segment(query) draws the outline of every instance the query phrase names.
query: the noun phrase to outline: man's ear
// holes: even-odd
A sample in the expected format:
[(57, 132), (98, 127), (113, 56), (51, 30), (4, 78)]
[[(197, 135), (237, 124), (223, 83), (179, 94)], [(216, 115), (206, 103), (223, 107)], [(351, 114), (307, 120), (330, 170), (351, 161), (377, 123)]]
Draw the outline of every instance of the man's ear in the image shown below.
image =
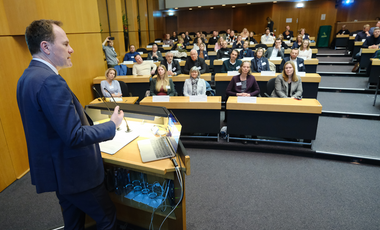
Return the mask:
[(45, 41), (42, 41), (40, 44), (40, 48), (41, 52), (43, 52), (45, 54), (50, 55), (51, 50), (51, 46), (49, 42)]

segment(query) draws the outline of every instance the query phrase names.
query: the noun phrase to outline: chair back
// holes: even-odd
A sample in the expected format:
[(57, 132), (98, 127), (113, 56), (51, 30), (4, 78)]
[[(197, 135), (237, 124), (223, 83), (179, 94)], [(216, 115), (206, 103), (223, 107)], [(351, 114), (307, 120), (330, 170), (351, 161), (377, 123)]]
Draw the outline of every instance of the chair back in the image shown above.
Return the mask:
[(128, 97), (130, 96), (127, 84), (126, 83), (122, 81), (117, 81), (119, 82), (123, 98), (124, 97)]
[(267, 95), (269, 98), (272, 93), (275, 87), (275, 82), (276, 78), (274, 78), (270, 79), (267, 83), (267, 85), (266, 89), (267, 93), (266, 97)]
[(135, 51), (138, 52), (148, 53), (146, 52), (148, 51), (144, 48), (139, 48)]

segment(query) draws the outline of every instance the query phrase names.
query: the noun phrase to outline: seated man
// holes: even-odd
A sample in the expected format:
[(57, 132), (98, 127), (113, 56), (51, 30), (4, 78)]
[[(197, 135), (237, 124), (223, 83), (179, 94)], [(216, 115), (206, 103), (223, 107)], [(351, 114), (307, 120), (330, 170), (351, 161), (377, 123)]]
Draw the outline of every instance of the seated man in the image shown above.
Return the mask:
[(133, 66), (132, 73), (134, 75), (151, 75), (155, 74), (157, 67), (154, 63), (150, 62), (144, 62), (141, 56), (139, 54), (135, 56), (136, 62)]
[(202, 39), (202, 43), (206, 43), (205, 42), (204, 38), (201, 37), (201, 34), (199, 30), (197, 33), (196, 31), (196, 36), (194, 37), (193, 44), (196, 44), (197, 43), (197, 39), (200, 38)]
[(163, 59), (162, 55), (160, 51), (158, 51), (158, 47), (157, 44), (153, 44), (152, 47), (152, 52), (149, 52), (148, 55), (147, 60), (152, 60), (156, 62), (157, 61), (162, 61)]
[(226, 39), (228, 43), (234, 43), (236, 41), (237, 37), (235, 35), (234, 30), (231, 30), (230, 34), (228, 35)]
[(213, 35), (209, 40), (208, 44), (211, 45), (215, 45), (217, 42), (219, 38), (218, 33), (217, 31), (213, 31)]
[(183, 34), (182, 32), (181, 37), (183, 41), (183, 45), (187, 46), (191, 43), (189, 43), (191, 39), (189, 38), (191, 37), (186, 36), (184, 32)]
[(228, 58), (230, 57), (231, 50), (227, 47), (227, 41), (223, 41), (222, 44), (222, 48), (218, 50), (217, 55), (217, 59)]
[(239, 54), (237, 50), (232, 50), (231, 54), (230, 55), (230, 59), (224, 61), (221, 69), (221, 73), (227, 73), (229, 71), (238, 71), (242, 62), (242, 61), (237, 59), (237, 58)]
[(350, 31), (346, 29), (346, 25), (342, 25), (341, 30), (337, 32), (336, 36), (337, 35), (345, 35), (343, 34), (349, 35), (350, 33)]
[(184, 69), (184, 74), (189, 74), (191, 68), (194, 66), (198, 67), (199, 71), (201, 74), (206, 73), (207, 66), (204, 59), (198, 57), (198, 54), (196, 50), (191, 50), (190, 53), (190, 57), (187, 57), (186, 63)]
[(240, 34), (237, 38), (237, 39), (234, 43), (232, 49), (239, 49), (243, 47), (243, 42), (242, 37)]
[(165, 66), (167, 70), (167, 74), (170, 76), (175, 76), (181, 74), (181, 68), (179, 62), (173, 59), (173, 53), (171, 53), (170, 51), (166, 53), (165, 58), (165, 59), (161, 61), (160, 65), (164, 65)]
[(174, 45), (174, 41), (171, 39), (170, 38), (170, 34), (166, 34), (166, 38), (167, 39), (163, 40), (163, 44), (166, 45), (173, 46)]
[(281, 47), (282, 42), (280, 38), (277, 38), (275, 42), (275, 46), (273, 47), (269, 47), (265, 53), (264, 57), (270, 59), (274, 57), (281, 57), (281, 59), (284, 59), (284, 49), (285, 48)]
[(369, 33), (371, 34), (369, 35), (373, 35), (374, 30), (376, 27), (380, 27), (380, 21), (378, 21), (375, 27), (370, 28)]
[(130, 52), (125, 54), (123, 61), (131, 61), (136, 62), (135, 57), (137, 55), (139, 55), (139, 53), (135, 51), (135, 47), (134, 45), (130, 45), (129, 49), (130, 51)]
[[(105, 53), (106, 60), (107, 62), (108, 68), (112, 68), (117, 65), (118, 65), (119, 61), (117, 58), (117, 54), (113, 46), (113, 40), (110, 40), (111, 37), (109, 35), (105, 40), (102, 45), (104, 53)], [(107, 42), (107, 46), (106, 44)]]
[(369, 24), (367, 24), (363, 26), (363, 31), (361, 31), (358, 33), (357, 34), (355, 38), (355, 41), (360, 41), (364, 40), (368, 37), (372, 35), (369, 32), (370, 28)]
[(368, 36), (362, 46), (364, 48), (374, 49), (378, 49), (379, 48), (380, 40), (380, 28), (378, 27), (376, 27), (373, 32), (373, 33), (369, 38)]
[(300, 58), (297, 58), (299, 53), (299, 50), (295, 48), (293, 49), (292, 49), (289, 57), (287, 57), (283, 58), (279, 68), (279, 71), (282, 72), (283, 70), (284, 64), (288, 61), (293, 61), (294, 65), (295, 65), (296, 73), (299, 72), (305, 72), (306, 70), (304, 63), (304, 60)]
[(249, 48), (249, 42), (250, 41), (246, 40), (243, 45), (243, 48), (240, 52), (240, 54), (238, 58), (241, 59), (243, 59), (245, 57), (254, 57), (254, 52), (250, 49)]
[(293, 31), (290, 30), (290, 26), (288, 25), (287, 24), (286, 29), (282, 34), (284, 38), (284, 40), (291, 40), (291, 39), (293, 36)]
[(268, 28), (265, 29), (265, 34), (261, 36), (261, 38), (260, 42), (263, 44), (270, 44), (274, 43), (274, 41), (273, 37), (270, 33), (270, 29)]
[(226, 40), (230, 34), (231, 30), (229, 29), (227, 29), (225, 34), (223, 35), (223, 39)]

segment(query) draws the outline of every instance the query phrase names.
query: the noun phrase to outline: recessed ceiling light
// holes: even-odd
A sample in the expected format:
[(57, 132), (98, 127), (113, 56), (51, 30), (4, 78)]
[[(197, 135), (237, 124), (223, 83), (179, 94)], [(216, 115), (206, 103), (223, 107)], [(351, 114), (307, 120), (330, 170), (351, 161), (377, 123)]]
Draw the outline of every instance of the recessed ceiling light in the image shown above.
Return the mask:
[(235, 8), (235, 6), (232, 6), (232, 8)]
[(303, 8), (304, 7), (304, 3), (297, 3), (296, 6), (298, 8)]
[(189, 8), (189, 10), (192, 10), (192, 8)]
[(177, 9), (178, 9), (178, 7), (174, 8)]
[(214, 9), (214, 7), (210, 7), (210, 9)]
[(201, 8), (203, 6), (198, 6), (198, 8)]
[(221, 5), (224, 6), (226, 6), (226, 4)]
[(273, 3), (277, 3), (277, 1), (273, 1)]
[(250, 5), (252, 3), (247, 3), (247, 5)]

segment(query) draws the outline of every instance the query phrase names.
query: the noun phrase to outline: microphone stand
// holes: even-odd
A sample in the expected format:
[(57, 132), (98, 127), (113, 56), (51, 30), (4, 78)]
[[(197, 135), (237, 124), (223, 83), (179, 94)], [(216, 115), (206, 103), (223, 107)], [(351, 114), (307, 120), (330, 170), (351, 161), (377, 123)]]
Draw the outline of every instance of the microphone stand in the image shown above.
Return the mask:
[[(129, 128), (129, 126), (125, 117), (123, 117), (124, 121), (125, 121), (127, 130), (124, 132), (127, 132), (128, 133), (133, 131)], [(119, 106), (116, 102), (112, 95), (107, 88), (104, 88), (104, 90), (108, 92), (113, 100), (113, 101), (117, 107), (118, 106)]]

